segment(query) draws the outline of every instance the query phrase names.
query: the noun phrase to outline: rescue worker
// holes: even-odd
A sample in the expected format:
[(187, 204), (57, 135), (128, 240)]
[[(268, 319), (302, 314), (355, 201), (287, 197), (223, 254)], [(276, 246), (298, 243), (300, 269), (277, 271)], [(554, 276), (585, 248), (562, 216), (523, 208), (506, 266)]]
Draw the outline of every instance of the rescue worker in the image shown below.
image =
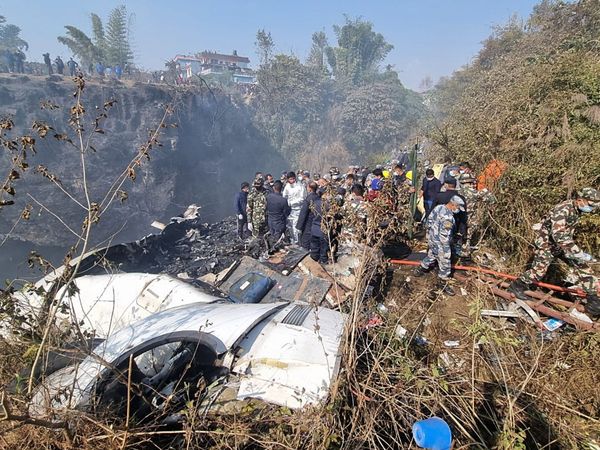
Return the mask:
[(467, 212), (468, 208), (468, 204), (466, 200), (456, 189), (457, 181), (454, 177), (448, 177), (444, 185), (444, 189), (437, 194), (433, 205), (433, 209), (438, 206), (447, 204), (454, 195), (458, 196), (464, 201), (464, 209), (458, 212), (455, 218), (455, 229), (453, 230), (452, 241), (452, 247), (453, 259), (456, 259), (462, 256), (462, 246), (465, 238), (468, 232), (468, 217)]
[(247, 237), (248, 231), (247, 205), (247, 201), (249, 189), (250, 186), (248, 182), (243, 182), (241, 185), (241, 190), (236, 195), (235, 201), (235, 205), (237, 217), (237, 230), (238, 236), (242, 241)]
[(262, 175), (258, 175), (253, 182), (253, 190), (248, 194), (247, 203), (247, 212), (248, 228), (252, 233), (252, 237), (257, 238), (261, 237), (267, 232), (266, 203), (266, 191), (264, 187), (264, 179)]
[(436, 206), (432, 211), (428, 219), (427, 225), (428, 229), (428, 254), (414, 272), (415, 276), (419, 277), (430, 271), (436, 262), (438, 266), (438, 282), (437, 286), (440, 292), (452, 296), (456, 293), (449, 284), (451, 277), (451, 258), (452, 254), (451, 247), (453, 230), (455, 227), (455, 215), (460, 212), (465, 210), (465, 205), (464, 200), (455, 194), (446, 204)]
[(282, 195), (283, 186), (281, 181), (275, 181), (273, 185), (273, 192), (268, 193), (266, 199), (266, 209), (268, 226), (272, 242), (274, 244), (285, 238), (285, 235), (287, 220), (291, 210), (287, 200)]
[(476, 189), (476, 180), (470, 172), (465, 172), (459, 176), (459, 181), (461, 188), (460, 193), (469, 205), (467, 234), (466, 234), (463, 247), (463, 255), (468, 255), (474, 246), (474, 237), (479, 230), (482, 220), (482, 207), (484, 203), (492, 203), (494, 199), (493, 195), (487, 189), (479, 190)]
[(313, 208), (314, 210), (314, 202), (318, 197), (317, 191), (318, 187), (317, 183), (314, 181), (310, 181), (308, 185), (308, 193), (300, 211), (297, 223), (296, 228), (301, 234), (300, 245), (306, 250), (310, 251), (311, 239), (312, 238), (311, 231), (312, 222), (314, 218)]
[(575, 286), (584, 290), (587, 295), (586, 312), (594, 316), (600, 316), (600, 281), (593, 273), (588, 264), (595, 260), (591, 255), (581, 250), (574, 240), (575, 227), (583, 214), (591, 213), (600, 207), (600, 191), (591, 187), (587, 187), (578, 192), (575, 199), (565, 200), (557, 205), (543, 217), (541, 221), (532, 227), (536, 234), (534, 245), (534, 258), (530, 268), (511, 284), (508, 290), (520, 299), (529, 299), (525, 293), (533, 282), (538, 282), (544, 277), (551, 263), (557, 258), (567, 263), (569, 270), (566, 280), (568, 284)]
[(296, 227), (301, 209), (307, 194), (304, 184), (296, 182), (296, 176), (294, 172), (289, 172), (287, 175), (287, 184), (283, 191), (283, 197), (287, 200), (291, 210), (288, 219), (288, 227), (290, 234), (292, 244), (299, 244), (300, 234)]

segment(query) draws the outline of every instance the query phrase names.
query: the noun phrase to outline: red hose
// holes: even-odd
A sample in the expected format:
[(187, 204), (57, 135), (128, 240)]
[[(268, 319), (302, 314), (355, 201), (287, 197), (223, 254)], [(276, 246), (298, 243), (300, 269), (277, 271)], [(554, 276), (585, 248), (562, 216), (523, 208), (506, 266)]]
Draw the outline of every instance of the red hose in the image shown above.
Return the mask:
[[(506, 279), (514, 280), (518, 278), (516, 276), (495, 271), (475, 266), (470, 266), (454, 265), (452, 266), (455, 270), (459, 270), (484, 273)], [(588, 295), (583, 291), (575, 289), (570, 289), (542, 282), (533, 282), (534, 285), (559, 292), (569, 293), (581, 297), (585, 297)], [(401, 265), (416, 266), (420, 265), (421, 262), (415, 261), (392, 259), (389, 261), (393, 264)]]

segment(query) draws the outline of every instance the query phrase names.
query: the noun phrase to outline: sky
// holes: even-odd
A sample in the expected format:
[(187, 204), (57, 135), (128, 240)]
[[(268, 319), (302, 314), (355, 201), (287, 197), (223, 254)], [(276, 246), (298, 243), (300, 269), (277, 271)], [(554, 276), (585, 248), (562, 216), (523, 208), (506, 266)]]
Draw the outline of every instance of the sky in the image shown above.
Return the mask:
[(471, 61), (495, 26), (504, 25), (514, 14), (526, 20), (538, 0), (282, 0), (73, 0), (0, 0), (0, 15), (22, 29), (21, 36), (29, 43), (28, 60), (42, 62), (42, 53), (50, 52), (52, 59), (57, 55), (69, 59), (70, 51), (57, 41), (56, 37), (64, 34), (64, 25), (74, 25), (91, 35), (90, 13), (94, 12), (106, 20), (112, 8), (124, 4), (132, 15), (132, 26), (135, 62), (140, 67), (151, 70), (164, 69), (164, 62), (179, 54), (192, 54), (199, 51), (208, 50), (230, 53), (235, 49), (241, 55), (250, 57), (252, 64), (257, 65), (257, 57), (254, 43), (257, 29), (271, 31), (276, 52), (294, 54), (304, 60), (310, 51), (312, 32), (326, 31), (330, 45), (335, 43), (334, 24), (344, 24), (345, 15), (351, 18), (360, 17), (373, 23), (375, 31), (380, 33), (394, 46), (383, 65), (392, 64), (407, 88), (418, 89), (424, 77), (431, 77), (434, 81), (453, 72)]

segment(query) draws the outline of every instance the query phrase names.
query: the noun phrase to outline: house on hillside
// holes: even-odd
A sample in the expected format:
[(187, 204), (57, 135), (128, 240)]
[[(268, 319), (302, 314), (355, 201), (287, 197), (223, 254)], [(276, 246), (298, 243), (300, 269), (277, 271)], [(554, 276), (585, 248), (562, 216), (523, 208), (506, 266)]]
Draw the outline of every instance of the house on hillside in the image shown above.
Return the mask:
[(176, 55), (173, 60), (181, 77), (187, 79), (191, 78), (194, 74), (204, 77), (210, 77), (230, 80), (237, 84), (252, 84), (256, 83), (256, 78), (253, 71), (249, 66), (250, 61), (248, 57), (238, 55), (235, 49), (231, 55), (208, 51), (203, 51), (192, 56)]

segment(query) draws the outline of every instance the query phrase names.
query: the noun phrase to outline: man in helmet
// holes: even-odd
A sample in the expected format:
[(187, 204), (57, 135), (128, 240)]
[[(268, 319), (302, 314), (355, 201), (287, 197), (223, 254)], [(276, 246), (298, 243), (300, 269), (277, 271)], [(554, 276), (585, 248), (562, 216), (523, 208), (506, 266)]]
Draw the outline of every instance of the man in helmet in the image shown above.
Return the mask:
[(508, 290), (520, 299), (528, 299), (525, 291), (529, 289), (532, 283), (539, 281), (544, 277), (550, 264), (557, 258), (567, 263), (569, 270), (566, 279), (567, 283), (583, 289), (587, 294), (586, 312), (594, 316), (600, 316), (599, 280), (593, 273), (588, 263), (595, 261), (591, 255), (581, 250), (574, 240), (575, 227), (583, 214), (591, 213), (600, 207), (600, 192), (596, 189), (588, 187), (578, 192), (575, 199), (565, 200), (557, 205), (543, 217), (541, 221), (533, 226), (536, 235), (534, 243), (534, 258), (530, 268), (511, 284)]
[(267, 192), (264, 186), (265, 181), (263, 176), (259, 173), (256, 177), (253, 183), (253, 188), (248, 195), (247, 202), (247, 214), (248, 228), (252, 233), (253, 237), (256, 238), (263, 236), (267, 230), (266, 208), (267, 204), (266, 197)]

